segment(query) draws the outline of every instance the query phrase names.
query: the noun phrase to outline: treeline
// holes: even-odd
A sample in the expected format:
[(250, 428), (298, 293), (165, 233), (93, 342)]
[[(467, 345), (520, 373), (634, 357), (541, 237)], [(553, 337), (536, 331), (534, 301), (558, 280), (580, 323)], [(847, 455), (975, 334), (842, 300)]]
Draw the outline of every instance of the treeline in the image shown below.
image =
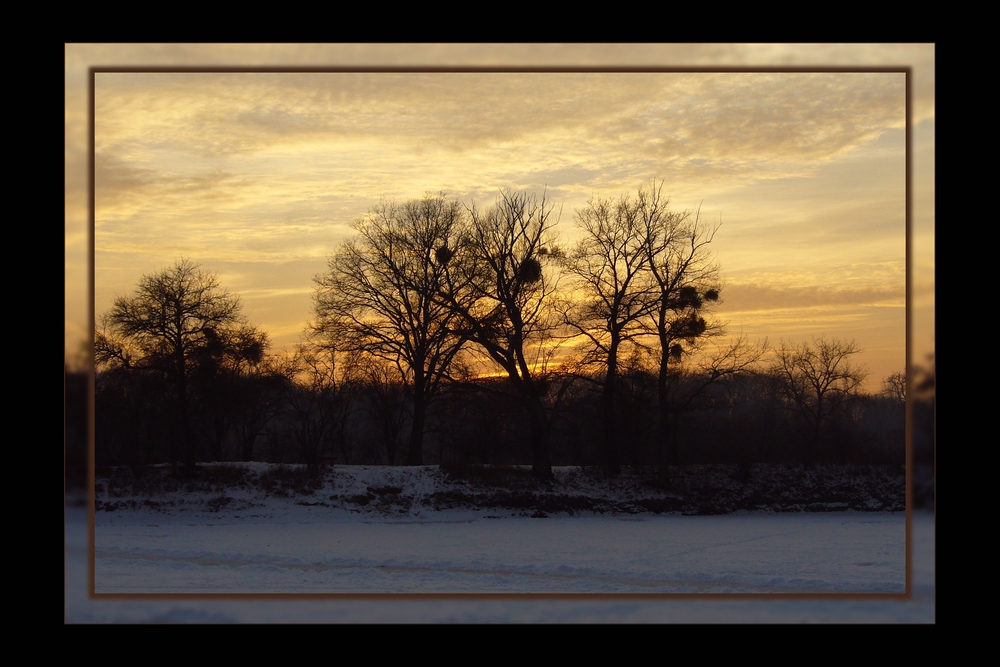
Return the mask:
[(268, 337), (242, 316), (239, 299), (220, 286), (217, 278), (188, 260), (144, 277), (133, 294), (118, 298), (95, 331), (97, 465), (179, 464), (189, 474), (197, 461), (249, 460), (311, 464), (530, 464), (536, 478), (551, 479), (551, 465), (597, 465), (616, 476), (624, 465), (652, 467), (666, 484), (671, 466), (704, 462), (903, 462), (905, 381), (888, 377), (880, 397), (861, 394), (865, 371), (852, 363), (859, 350), (853, 342), (822, 338), (774, 348), (740, 339), (705, 346), (724, 332), (711, 313), (723, 298), (718, 266), (708, 249), (719, 226), (704, 225), (697, 212), (673, 212), (655, 184), (615, 199), (594, 199), (575, 215), (581, 241), (567, 249), (556, 243), (551, 203), (528, 194), (503, 190), (492, 207), (481, 209), (437, 196), (402, 203), (382, 202), (354, 224), (355, 234), (332, 254), (327, 271), (316, 278), (314, 318), (294, 355), (271, 355)]
[[(214, 378), (210, 385), (191, 387), (193, 459), (197, 461), (261, 461), (278, 463), (404, 465), (412, 410), (405, 385), (383, 372), (358, 369), (353, 377), (314, 377), (307, 380), (276, 371)], [(671, 410), (670, 464), (783, 462), (904, 464), (905, 458), (905, 402), (889, 395), (859, 395), (833, 410), (816, 437), (815, 427), (782, 392), (780, 376), (766, 371), (748, 371), (705, 386), (705, 378), (685, 374), (672, 379), (676, 408)], [(445, 465), (528, 464), (532, 461), (529, 426), (519, 399), (510, 394), (504, 378), (486, 378), (450, 384), (426, 417), (424, 463)], [(176, 446), (184, 438), (162, 377), (117, 369), (99, 372), (96, 387), (96, 453), (98, 466), (153, 464), (182, 460)], [(544, 377), (544, 395), (551, 417), (552, 465), (604, 466), (604, 462), (600, 378), (553, 373)], [(656, 375), (647, 369), (629, 367), (618, 380), (621, 399), (616, 406), (621, 462), (626, 465), (654, 470), (659, 463)]]

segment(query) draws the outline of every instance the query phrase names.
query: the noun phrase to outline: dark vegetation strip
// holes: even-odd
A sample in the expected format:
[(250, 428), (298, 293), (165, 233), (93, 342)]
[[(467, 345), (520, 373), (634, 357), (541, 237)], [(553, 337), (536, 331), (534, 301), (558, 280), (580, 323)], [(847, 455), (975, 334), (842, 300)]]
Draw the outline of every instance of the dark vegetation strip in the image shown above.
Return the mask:
[[(97, 478), (98, 511), (135, 510), (172, 511), (185, 504), (185, 499), (168, 497), (179, 493), (187, 496), (187, 509), (212, 511), (244, 509), (264, 504), (267, 498), (288, 498), (303, 506), (338, 507), (382, 514), (401, 514), (417, 509), (486, 509), (540, 517), (552, 514), (601, 514), (676, 513), (696, 515), (726, 514), (737, 511), (905, 511), (905, 472), (901, 466), (859, 466), (827, 465), (813, 466), (756, 465), (752, 466), (688, 466), (677, 472), (670, 489), (659, 488), (653, 471), (623, 475), (605, 489), (600, 482), (603, 473), (576, 471), (565, 481), (544, 482), (531, 477), (529, 469), (512, 467), (471, 467), (435, 474), (435, 490), (423, 496), (399, 486), (368, 486), (363, 493), (326, 494), (342, 470), (330, 469), (324, 471), (276, 466), (260, 474), (238, 466), (199, 466), (197, 475), (182, 480), (163, 467), (101, 469)], [(930, 483), (915, 483), (915, 505), (926, 507), (933, 501)], [(250, 500), (237, 500), (227, 494), (238, 491), (253, 493)], [(199, 500), (197, 493), (211, 497)]]

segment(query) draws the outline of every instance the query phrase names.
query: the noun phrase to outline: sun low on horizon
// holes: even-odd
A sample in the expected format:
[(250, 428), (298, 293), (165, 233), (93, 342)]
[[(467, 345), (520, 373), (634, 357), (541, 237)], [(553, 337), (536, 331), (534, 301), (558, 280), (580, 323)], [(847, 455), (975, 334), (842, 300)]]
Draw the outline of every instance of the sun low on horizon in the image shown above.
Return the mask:
[(95, 315), (99, 319), (117, 297), (130, 293), (142, 276), (187, 259), (218, 275), (222, 286), (241, 297), (244, 315), (270, 335), (276, 350), (293, 346), (312, 318), (313, 279), (352, 231), (351, 224), (383, 199), (402, 201), (439, 193), (470, 206), (491, 205), (501, 187), (529, 191), (553, 204), (560, 243), (570, 246), (579, 238), (574, 215), (593, 197), (611, 198), (659, 183), (674, 209), (694, 212), (718, 229), (711, 246), (724, 285), (717, 314), (730, 334), (757, 340), (804, 342), (820, 336), (855, 340), (863, 350), (857, 361), (870, 369), (868, 388), (876, 391), (882, 378), (905, 368), (906, 287), (906, 74), (901, 72), (362, 72), (98, 72), (94, 75)]

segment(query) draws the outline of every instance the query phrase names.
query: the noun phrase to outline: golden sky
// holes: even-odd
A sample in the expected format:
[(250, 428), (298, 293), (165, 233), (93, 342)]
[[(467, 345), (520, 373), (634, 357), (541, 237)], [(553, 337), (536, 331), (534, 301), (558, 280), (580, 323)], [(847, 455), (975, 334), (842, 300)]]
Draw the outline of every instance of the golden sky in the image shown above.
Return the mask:
[[(733, 334), (797, 342), (819, 335), (857, 339), (871, 373), (869, 388), (905, 364), (905, 74), (895, 73), (98, 73), (95, 81), (96, 151), (95, 301), (97, 317), (144, 275), (185, 257), (220, 275), (222, 284), (242, 297), (245, 312), (280, 348), (295, 343), (311, 315), (312, 280), (359, 216), (382, 197), (403, 200), (441, 191), (468, 203), (490, 204), (501, 186), (545, 193), (561, 212), (558, 235), (568, 245), (575, 240), (574, 213), (592, 196), (611, 197), (661, 179), (675, 209), (701, 208), (702, 219), (722, 223), (713, 246), (725, 285), (719, 315)], [(933, 45), (826, 45), (434, 46), (378, 45), (66, 45), (67, 125), (67, 354), (87, 339), (86, 82), (89, 65), (264, 65), (281, 66), (426, 65), (723, 66), (788, 65), (913, 66), (913, 267), (914, 363), (933, 350)]]

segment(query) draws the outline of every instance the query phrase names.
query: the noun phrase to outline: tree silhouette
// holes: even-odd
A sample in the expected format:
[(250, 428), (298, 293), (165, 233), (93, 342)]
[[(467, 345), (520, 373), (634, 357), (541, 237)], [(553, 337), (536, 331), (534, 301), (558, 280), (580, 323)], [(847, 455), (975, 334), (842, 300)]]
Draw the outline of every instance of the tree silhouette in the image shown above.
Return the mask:
[[(263, 353), (267, 341), (240, 317), (240, 299), (219, 286), (218, 276), (206, 272), (189, 260), (180, 260), (174, 266), (143, 276), (133, 294), (116, 298), (112, 307), (104, 316), (95, 337), (96, 362), (100, 365), (159, 373), (166, 379), (172, 393), (170, 397), (182, 437), (182, 457), (186, 475), (194, 471), (196, 445), (191, 422), (191, 385), (197, 373), (216, 367), (224, 357), (257, 356)], [(171, 459), (176, 463), (178, 456), (172, 443)]]
[(380, 459), (381, 451), (385, 451), (385, 460), (388, 465), (395, 465), (400, 436), (404, 431), (407, 420), (407, 405), (408, 393), (406, 385), (400, 382), (395, 368), (373, 357), (361, 364), (357, 374), (362, 385), (360, 390), (363, 403), (365, 416), (375, 431), (376, 445), (376, 460)]
[(718, 228), (702, 224), (699, 213), (671, 211), (661, 194), (662, 186), (654, 183), (648, 189), (640, 188), (637, 197), (646, 239), (649, 268), (655, 288), (655, 303), (646, 320), (647, 329), (658, 343), (658, 367), (657, 392), (660, 423), (660, 435), (658, 443), (658, 475), (661, 485), (669, 482), (669, 463), (677, 458), (670, 435), (670, 419), (673, 414), (675, 430), (679, 411), (671, 404), (670, 387), (671, 369), (705, 337), (721, 332), (721, 326), (706, 319), (706, 315), (719, 300), (721, 289), (718, 266), (713, 260), (709, 247)]
[(289, 382), (288, 377), (281, 372), (280, 362), (273, 357), (265, 357), (262, 362), (234, 378), (235, 386), (230, 406), (234, 413), (233, 424), (238, 450), (238, 459), (245, 462), (254, 460), (254, 453), (259, 438), (264, 435), (269, 424), (279, 413), (282, 407), (280, 399)]
[(907, 381), (906, 374), (902, 372), (895, 372), (883, 379), (882, 395), (904, 404), (906, 400), (906, 391)]
[(561, 255), (553, 245), (551, 207), (544, 196), (539, 201), (534, 195), (504, 189), (500, 192), (494, 205), (484, 210), (470, 209), (471, 224), (446, 266), (446, 286), (439, 295), (440, 301), (460, 317), (463, 335), (476, 344), (507, 374), (526, 412), (530, 428), (534, 477), (547, 480), (553, 479), (548, 444), (550, 425), (544, 402), (545, 391), (538, 377), (538, 366), (545, 354), (541, 344), (555, 323), (548, 306), (556, 281), (545, 272), (545, 265)]
[(657, 444), (658, 484), (665, 487), (670, 485), (670, 465), (675, 464), (677, 459), (677, 446), (681, 415), (692, 409), (707, 398), (710, 408), (712, 402), (710, 397), (717, 385), (722, 383), (727, 392), (734, 378), (750, 375), (759, 370), (759, 362), (769, 348), (766, 340), (756, 343), (750, 342), (743, 334), (734, 337), (710, 354), (703, 355), (696, 364), (688, 364), (682, 359), (674, 359), (666, 375), (666, 383), (662, 392), (658, 391), (658, 398), (660, 402), (661, 439)]
[(349, 463), (346, 423), (350, 410), (352, 387), (351, 378), (353, 369), (351, 364), (342, 363), (347, 354), (339, 352), (324, 341), (307, 337), (296, 346), (294, 355), (285, 362), (283, 373), (288, 380), (284, 385), (285, 393), (284, 401), (285, 417), (282, 422), (285, 430), (278, 435), (294, 445), (298, 457), (312, 469), (317, 469), (331, 452), (338, 449), (344, 455), (345, 463)]
[(421, 465), (427, 407), (439, 390), (450, 364), (463, 345), (464, 339), (455, 333), (456, 312), (435, 297), (442, 291), (446, 264), (451, 257), (463, 216), (462, 205), (439, 196), (397, 204), (383, 201), (355, 223), (356, 237), (345, 242), (329, 261), (328, 271), (316, 278), (315, 310), (317, 331), (341, 351), (367, 354), (394, 364), (409, 389), (413, 412), (407, 457), (408, 465)]
[(814, 338), (812, 344), (805, 342), (797, 345), (783, 342), (777, 351), (772, 371), (779, 379), (781, 392), (788, 401), (790, 408), (802, 418), (812, 441), (804, 443), (804, 456), (808, 463), (815, 459), (815, 449), (822, 444), (824, 428), (830, 421), (842, 415), (847, 406), (859, 395), (861, 386), (867, 374), (865, 368), (852, 365), (850, 358), (861, 351), (854, 340), (849, 340)]
[(616, 200), (593, 198), (585, 208), (577, 212), (577, 225), (584, 235), (567, 259), (566, 268), (575, 278), (583, 298), (571, 305), (566, 314), (566, 323), (588, 342), (589, 351), (583, 365), (596, 362), (603, 368), (602, 399), (602, 423), (606, 470), (614, 476), (621, 474), (617, 438), (615, 395), (621, 345), (645, 333), (640, 323), (653, 310), (659, 292), (649, 269), (650, 255), (647, 251), (650, 243), (648, 236), (655, 228), (644, 223), (651, 213), (645, 210), (650, 204), (649, 199), (641, 189), (637, 199), (624, 194)]
[(188, 384), (189, 401), (192, 405), (191, 415), (207, 437), (207, 461), (224, 461), (223, 442), (240, 418), (239, 404), (244, 398), (241, 386), (248, 377), (257, 375), (262, 372), (269, 341), (265, 333), (245, 323), (238, 323), (223, 332), (213, 327), (205, 329), (204, 344), (192, 353), (190, 380)]

